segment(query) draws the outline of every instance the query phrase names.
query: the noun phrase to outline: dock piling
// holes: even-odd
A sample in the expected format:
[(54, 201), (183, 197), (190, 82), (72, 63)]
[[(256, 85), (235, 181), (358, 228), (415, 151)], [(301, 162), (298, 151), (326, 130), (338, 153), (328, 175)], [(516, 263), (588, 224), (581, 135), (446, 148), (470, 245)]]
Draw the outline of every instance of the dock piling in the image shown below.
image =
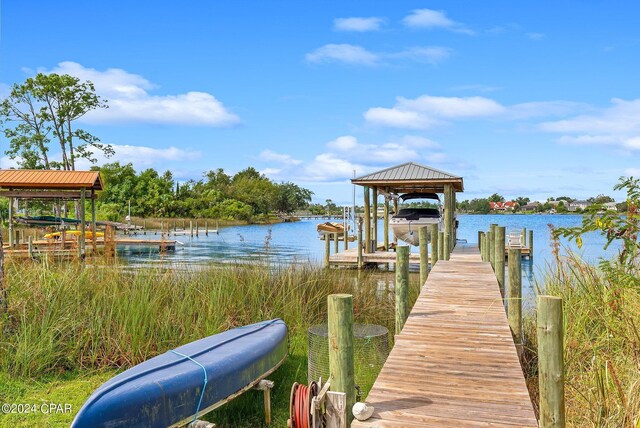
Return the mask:
[(208, 236), (209, 229), (208, 228), (208, 222), (209, 221), (205, 220), (205, 236)]
[(451, 247), (451, 238), (450, 233), (445, 231), (444, 235), (443, 248), (443, 258), (444, 260), (448, 260), (450, 259)]
[(334, 241), (334, 254), (337, 254), (339, 251), (339, 234), (337, 233), (333, 233), (335, 234), (332, 234)]
[(193, 224), (193, 220), (190, 220), (190, 235), (192, 239), (194, 235)]
[(396, 248), (396, 264), (395, 268), (396, 272), (395, 293), (396, 297), (396, 309), (395, 318), (396, 334), (400, 334), (409, 313), (408, 302), (409, 265), (409, 257), (410, 247), (407, 245), (401, 245)]
[(29, 258), (33, 258), (33, 238), (34, 237), (30, 236), (28, 238), (28, 256)]
[(444, 232), (439, 230), (438, 235), (437, 243), (438, 249), (438, 260), (444, 260)]
[(499, 226), (495, 228), (496, 237), (495, 235), (495, 262), (494, 260), (495, 272), (499, 286), (502, 296), (506, 295), (505, 294), (505, 240), (506, 228), (503, 226)]
[(527, 231), (526, 227), (521, 229), (521, 243), (522, 247), (526, 247), (527, 245)]
[(495, 272), (495, 237), (496, 233), (495, 232), (495, 228), (498, 226), (495, 224), (491, 224), (490, 226), (489, 237), (489, 246), (488, 250), (489, 256), (489, 260), (493, 269), (494, 269)]
[(538, 343), (538, 362), (540, 401), (540, 428), (563, 428), (565, 424), (564, 373), (563, 348), (563, 339), (564, 341), (562, 298), (551, 296), (542, 295), (538, 296), (537, 319)]
[(529, 243), (528, 241), (529, 247), (529, 258), (532, 259), (533, 259), (534, 249), (534, 235), (533, 230), (529, 230)]
[(358, 269), (362, 269), (363, 265), (363, 221), (362, 217), (358, 217), (358, 234), (357, 259), (357, 263)]
[(433, 223), (430, 227), (431, 249), (431, 267), (433, 268), (438, 260), (438, 225)]
[(349, 425), (353, 418), (351, 409), (355, 403), (354, 352), (353, 313), (353, 296), (348, 294), (333, 294), (328, 296), (328, 326), (329, 368), (331, 387), (333, 391), (345, 393), (347, 398), (347, 416)]
[(384, 226), (383, 231), (384, 235), (383, 240), (385, 251), (389, 251), (389, 196), (384, 196), (384, 205), (383, 224)]
[(325, 239), (325, 267), (328, 268), (330, 267), (330, 250), (331, 238), (331, 234), (326, 234), (324, 235)]
[(521, 249), (509, 249), (508, 259), (509, 283), (507, 312), (509, 324), (517, 347), (522, 344), (522, 280), (521, 257)]
[(486, 241), (486, 237), (485, 232), (481, 231), (479, 233), (480, 238), (479, 239), (480, 246), (479, 244), (481, 259), (482, 261), (486, 261), (485, 255)]
[(422, 287), (425, 283), (427, 279), (429, 270), (428, 237), (428, 226), (424, 226), (419, 229), (419, 239), (420, 261), (420, 286)]
[(370, 252), (371, 230), (370, 201), (370, 194), (369, 187), (365, 186), (364, 189), (364, 231), (366, 246), (364, 246), (364, 250), (367, 254)]

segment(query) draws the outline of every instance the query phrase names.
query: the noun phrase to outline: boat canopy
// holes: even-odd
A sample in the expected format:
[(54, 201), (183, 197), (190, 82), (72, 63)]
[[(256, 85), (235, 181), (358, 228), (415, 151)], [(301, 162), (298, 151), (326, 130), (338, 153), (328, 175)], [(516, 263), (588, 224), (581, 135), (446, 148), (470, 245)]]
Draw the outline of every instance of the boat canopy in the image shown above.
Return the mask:
[(434, 193), (408, 193), (400, 196), (400, 198), (404, 201), (410, 200), (413, 199), (433, 199), (439, 201), (441, 201), (440, 200), (438, 195)]

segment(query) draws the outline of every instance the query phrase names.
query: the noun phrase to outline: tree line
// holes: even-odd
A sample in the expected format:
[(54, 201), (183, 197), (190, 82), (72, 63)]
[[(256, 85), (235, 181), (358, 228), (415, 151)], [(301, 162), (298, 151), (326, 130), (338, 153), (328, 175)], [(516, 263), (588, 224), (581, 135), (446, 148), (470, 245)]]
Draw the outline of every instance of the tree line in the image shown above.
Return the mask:
[[(464, 200), (457, 203), (458, 210), (470, 213), (486, 214), (492, 212), (491, 205), (492, 202), (506, 202), (505, 198), (499, 194), (495, 193), (487, 198), (476, 198), (469, 200)], [(559, 213), (565, 213), (569, 211), (569, 205), (578, 199), (567, 196), (560, 196), (555, 198), (549, 198), (544, 202), (539, 202), (533, 210), (536, 212), (548, 212), (552, 209)], [(588, 198), (586, 201), (590, 204), (594, 205), (603, 204), (616, 201), (612, 197), (601, 194), (597, 196)], [(526, 205), (533, 201), (528, 197), (518, 197), (511, 200), (516, 203), (514, 211), (520, 211)], [(623, 212), (627, 212), (627, 202), (622, 202), (615, 205), (618, 211)], [(577, 209), (576, 212), (580, 212), (583, 210)]]

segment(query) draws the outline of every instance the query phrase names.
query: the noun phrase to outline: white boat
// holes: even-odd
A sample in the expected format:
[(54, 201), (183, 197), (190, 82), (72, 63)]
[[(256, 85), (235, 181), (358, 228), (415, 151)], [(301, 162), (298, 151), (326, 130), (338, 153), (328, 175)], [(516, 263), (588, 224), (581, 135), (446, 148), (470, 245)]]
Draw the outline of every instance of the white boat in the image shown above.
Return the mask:
[[(419, 246), (419, 236), (418, 231), (420, 227), (438, 224), (438, 231), (443, 231), (444, 227), (443, 208), (440, 202), (438, 195), (434, 193), (410, 193), (399, 196), (401, 203), (405, 203), (406, 201), (419, 199), (428, 200), (421, 203), (412, 203), (408, 206), (402, 207), (390, 218), (390, 225), (394, 234), (398, 239), (415, 246)], [(428, 234), (430, 240), (430, 231)]]

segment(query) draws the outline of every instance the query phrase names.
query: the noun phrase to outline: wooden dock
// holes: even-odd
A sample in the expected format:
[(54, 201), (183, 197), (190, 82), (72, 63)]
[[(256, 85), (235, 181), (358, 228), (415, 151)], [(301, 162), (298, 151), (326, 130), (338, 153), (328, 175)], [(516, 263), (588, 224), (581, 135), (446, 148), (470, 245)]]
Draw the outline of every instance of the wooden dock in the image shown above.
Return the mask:
[[(384, 264), (388, 263), (393, 264), (396, 262), (396, 251), (389, 251), (379, 250), (374, 253), (363, 253), (363, 264)], [(330, 266), (349, 265), (357, 265), (358, 261), (358, 253), (357, 249), (348, 249), (348, 250), (332, 254), (329, 259)], [(420, 257), (418, 253), (410, 253), (410, 263), (420, 263)]]
[(497, 281), (489, 263), (482, 262), (477, 248), (457, 246), (449, 261), (439, 260), (431, 272), (390, 354), (366, 400), (376, 408), (373, 416), (365, 422), (354, 421), (351, 426), (372, 428), (393, 427), (487, 427), (491, 426), (534, 427), (538, 426), (505, 312)]

